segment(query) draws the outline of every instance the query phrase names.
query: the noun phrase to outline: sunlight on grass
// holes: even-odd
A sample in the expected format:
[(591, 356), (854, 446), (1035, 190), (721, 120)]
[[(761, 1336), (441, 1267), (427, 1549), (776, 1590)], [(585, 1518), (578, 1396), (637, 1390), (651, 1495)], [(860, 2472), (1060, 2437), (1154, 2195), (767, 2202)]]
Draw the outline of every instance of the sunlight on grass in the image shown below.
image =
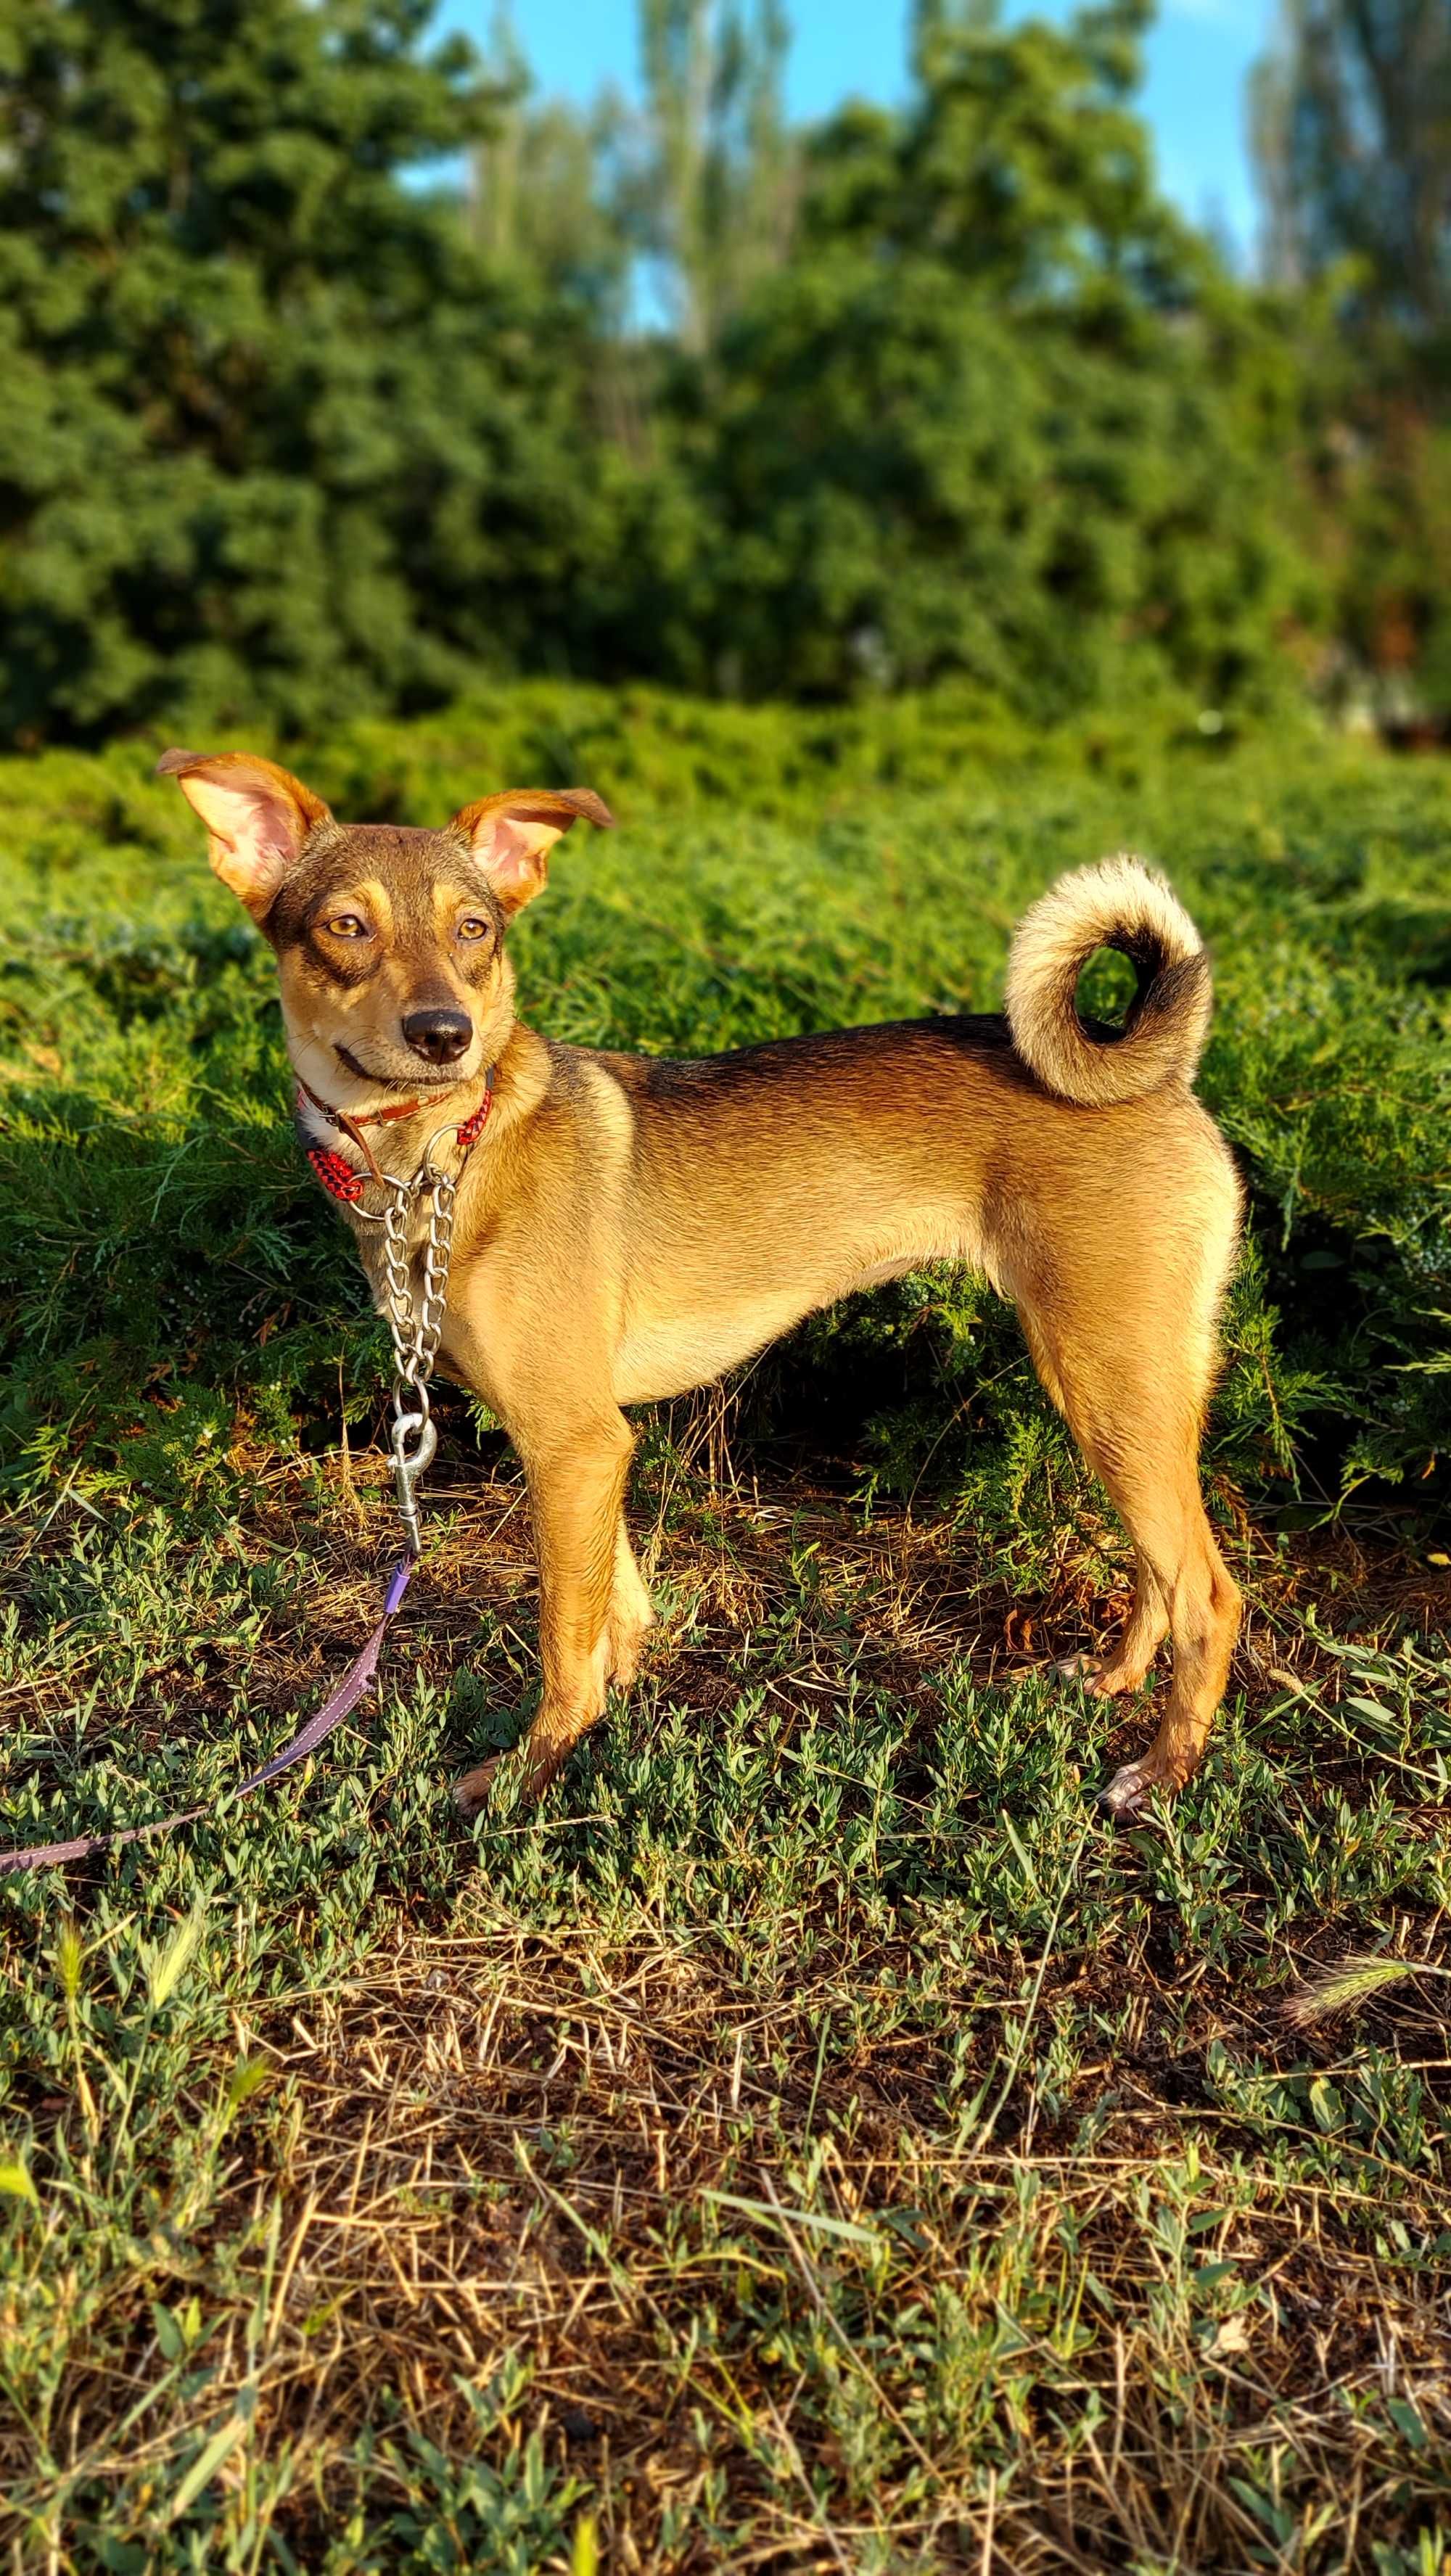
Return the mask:
[(0, 2125), (0, 2530), (18, 2568), (249, 2571), (843, 2569), (1237, 2568), (1441, 2576), (1448, 2526), (1446, 1909), (1451, 1906), (1451, 1644), (1435, 1475), (1447, 1378), (1426, 1365), (1446, 1296), (1448, 1039), (1445, 987), (1403, 966), (1381, 879), (1444, 906), (1442, 795), (1431, 773), (1319, 754), (1281, 777), (1259, 754), (1165, 767), (1125, 743), (991, 769), (904, 715), (905, 782), (883, 791), (868, 725), (839, 727), (840, 771), (768, 710), (718, 718), (759, 805), (702, 790), (712, 721), (539, 689), (501, 701), (483, 730), (359, 728), (319, 781), (359, 808), (376, 778), (420, 821), (488, 788), (564, 711), (593, 784), (624, 762), (626, 830), (558, 880), (519, 957), (538, 1023), (572, 1039), (678, 1049), (935, 1006), (993, 1008), (1014, 913), (1059, 868), (1130, 840), (1168, 867), (1215, 943), (1221, 1002), (1205, 1088), (1244, 1156), (1254, 1221), (1209, 1448), (1210, 1500), (1250, 1614), (1210, 1759), (1181, 1802), (1115, 1835), (1089, 1794), (1151, 1730), (1151, 1697), (1092, 1702), (1050, 1666), (1112, 1634), (1128, 1603), (1123, 1536), (1031, 1384), (1012, 1320), (979, 1283), (925, 1273), (816, 1324), (734, 1390), (661, 1410), (644, 1429), (633, 1511), (661, 1621), (643, 1672), (543, 1803), (461, 1827), (447, 1793), (455, 1770), (522, 1731), (535, 1687), (533, 1580), (521, 1483), (499, 1439), (445, 1393), (430, 1542), (376, 1691), (320, 1759), (265, 1801), (226, 1801), (357, 1650), (392, 1527), (377, 1426), (383, 1355), (345, 1240), (293, 1154), (268, 962), (230, 920), (137, 752), (27, 766), (3, 863), (17, 945), (3, 977), (5, 1460), (11, 1495), (0, 1625), (6, 1843), (207, 1803), (197, 1829), (69, 1873), (5, 1881)]

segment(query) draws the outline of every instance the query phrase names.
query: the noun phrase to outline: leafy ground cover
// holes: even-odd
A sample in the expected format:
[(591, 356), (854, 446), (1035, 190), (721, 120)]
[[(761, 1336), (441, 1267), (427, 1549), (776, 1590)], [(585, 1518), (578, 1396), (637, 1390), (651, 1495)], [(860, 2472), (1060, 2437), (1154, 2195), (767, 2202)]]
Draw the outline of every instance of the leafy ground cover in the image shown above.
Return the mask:
[[(228, 909), (140, 747), (12, 765), (0, 777), (8, 955), (0, 962), (6, 1842), (216, 1799), (205, 1830), (68, 1876), (6, 1883), (0, 2141), (0, 2516), (16, 2564), (83, 2569), (987, 2568), (1295, 2569), (1439, 2576), (1451, 2553), (1444, 1920), (1451, 1893), (1451, 1651), (1445, 1523), (1451, 950), (1444, 771), (1310, 745), (1137, 740), (1130, 726), (990, 749), (947, 705), (828, 723), (541, 687), (402, 732), (363, 728), (299, 767), (346, 809), (435, 817), (512, 772), (596, 783), (628, 828), (561, 863), (519, 955), (535, 1018), (563, 1037), (682, 1049), (911, 1010), (994, 1005), (1012, 918), (1057, 869), (1127, 842), (1167, 865), (1215, 944), (1220, 1004), (1204, 1087), (1243, 1156), (1254, 1218), (1210, 1445), (1210, 1493), (1251, 1605), (1229, 1703), (1204, 1773), (1173, 1811), (1114, 1835), (1085, 1795), (1149, 1729), (1149, 1701), (1096, 1711), (1046, 1668), (1125, 1614), (1123, 1540), (1033, 1392), (1010, 1324), (977, 1286), (927, 1274), (815, 1325), (741, 1384), (648, 1423), (634, 1509), (662, 1619), (642, 1684), (534, 1813), (454, 1817), (452, 1772), (524, 1723), (534, 1676), (527, 1506), (500, 1435), (449, 1400), (429, 1557), (380, 1693), (303, 1782), (249, 1808), (227, 1791), (355, 1648), (390, 1534), (378, 1446), (384, 1360), (343, 1240), (294, 1160), (268, 963)], [(1361, 1953), (1411, 1972), (1295, 2022), (1285, 2000)]]

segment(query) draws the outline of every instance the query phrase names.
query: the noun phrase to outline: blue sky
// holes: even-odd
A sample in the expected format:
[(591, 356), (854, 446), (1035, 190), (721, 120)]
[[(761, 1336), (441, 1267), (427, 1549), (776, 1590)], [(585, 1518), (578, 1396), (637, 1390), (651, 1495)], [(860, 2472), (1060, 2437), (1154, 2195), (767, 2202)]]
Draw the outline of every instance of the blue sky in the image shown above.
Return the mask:
[[(1213, 217), (1247, 258), (1256, 238), (1255, 204), (1245, 150), (1244, 75), (1268, 38), (1273, 0), (1160, 0), (1161, 17), (1149, 41), (1145, 106), (1156, 137), (1164, 189), (1195, 221)], [(797, 117), (818, 116), (851, 92), (890, 101), (904, 89), (909, 0), (786, 0), (794, 35), (788, 74), (788, 104)], [(607, 78), (630, 90), (637, 83), (636, 0), (515, 0), (514, 23), (541, 92), (586, 100)], [(493, 0), (442, 0), (440, 22), (483, 41), (493, 14)], [(1044, 0), (1043, 14), (1064, 15), (1062, 0)]]

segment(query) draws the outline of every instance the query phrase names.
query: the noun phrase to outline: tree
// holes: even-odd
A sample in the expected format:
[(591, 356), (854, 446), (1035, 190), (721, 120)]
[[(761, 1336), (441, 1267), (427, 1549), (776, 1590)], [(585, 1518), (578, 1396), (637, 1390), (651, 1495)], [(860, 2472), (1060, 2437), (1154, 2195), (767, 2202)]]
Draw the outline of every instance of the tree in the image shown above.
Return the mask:
[(672, 305), (676, 338), (687, 353), (699, 356), (714, 346), (726, 321), (758, 278), (780, 264), (790, 242), (794, 154), (781, 109), (780, 82), (788, 30), (777, 0), (757, 0), (749, 17), (743, 0), (640, 0), (646, 108), (634, 187), (627, 204), (642, 254), (655, 261)]
[[(826, 698), (965, 675), (1038, 715), (1169, 682), (1211, 703), (1278, 685), (1285, 632), (1315, 617), (1315, 587), (1293, 538), (1297, 363), (1280, 311), (1233, 285), (1209, 247), (1158, 200), (1135, 96), (1143, 0), (1113, 0), (1062, 25), (997, 22), (979, 0), (921, 0), (914, 93), (901, 111), (853, 106), (802, 136), (783, 121), (779, 0), (643, 0), (644, 108), (537, 106), (504, 22), (487, 71), (462, 43), (429, 44), (429, 0), (0, 0), (0, 736), (25, 742), (150, 725), (315, 731), (353, 712), (437, 704), (478, 674), (540, 669)], [(438, 175), (472, 168), (469, 195)]]
[(1319, 518), (1318, 543), (1334, 582), (1335, 688), (1395, 732), (1451, 723), (1451, 108), (1451, 12), (1443, 0), (1283, 0), (1279, 42), (1253, 75), (1252, 143), (1266, 212), (1266, 267), (1295, 296)]
[(470, 215), (472, 235), (494, 269), (527, 277), (537, 290), (584, 306), (601, 341), (619, 341), (628, 333), (633, 245), (623, 203), (633, 187), (637, 119), (620, 95), (609, 87), (583, 112), (564, 100), (533, 103), (528, 65), (507, 10), (497, 11), (491, 33), (489, 66), (499, 88), (490, 130), (473, 150)]
[(1294, 390), (1272, 317), (1227, 279), (1209, 248), (1154, 195), (1146, 135), (1129, 102), (1142, 12), (1133, 5), (1088, 13), (1065, 29), (1031, 21), (1003, 29), (979, 8), (924, 10), (918, 23), (918, 93), (904, 114), (853, 107), (810, 140), (793, 261), (760, 285), (723, 336), (712, 376), (685, 394), (710, 535), (709, 616), (692, 627), (697, 673), (758, 693), (833, 694), (966, 675), (1044, 716), (1116, 691), (1177, 682), (1210, 703), (1278, 683), (1283, 629), (1313, 609), (1314, 589), (1288, 530), (1283, 446)]
[(506, 7), (495, 13), (490, 52), (507, 103), (475, 156), (475, 219), (480, 239), (504, 262), (523, 262), (544, 279), (592, 294), (604, 325), (618, 337), (632, 334), (631, 303), (644, 303), (656, 331), (663, 317), (672, 342), (690, 356), (704, 356), (755, 281), (779, 265), (790, 249), (797, 145), (784, 120), (779, 88), (788, 30), (775, 0), (639, 0), (643, 99), (637, 107), (609, 86), (583, 111), (564, 101), (532, 102), (527, 62)]
[(1339, 262), (1355, 261), (1357, 302), (1372, 317), (1418, 334), (1443, 334), (1451, 322), (1451, 13), (1444, 0), (1284, 0), (1279, 45), (1256, 72), (1252, 94), (1252, 138), (1268, 215), (1267, 252), (1274, 272), (1295, 286), (1314, 279)]
[(423, 704), (455, 691), (471, 670), (585, 645), (619, 537), (617, 494), (590, 424), (587, 339), (575, 310), (494, 273), (466, 237), (454, 204), (406, 178), (475, 140), (494, 112), (494, 97), (459, 40), (426, 51), (427, 0), (0, 0), (0, 730), (25, 742), (56, 730), (87, 736), (143, 722), (256, 720), (301, 730), (363, 706)]

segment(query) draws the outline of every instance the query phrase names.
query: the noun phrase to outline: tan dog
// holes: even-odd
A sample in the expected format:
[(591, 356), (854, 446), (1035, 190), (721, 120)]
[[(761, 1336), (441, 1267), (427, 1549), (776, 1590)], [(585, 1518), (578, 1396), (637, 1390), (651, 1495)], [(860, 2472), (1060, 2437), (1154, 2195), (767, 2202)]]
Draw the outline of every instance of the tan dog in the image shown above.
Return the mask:
[[(971, 1263), (1016, 1305), (1037, 1370), (1123, 1518), (1136, 1552), (1136, 1597), (1125, 1635), (1091, 1684), (1102, 1695), (1134, 1689), (1168, 1634), (1173, 1682), (1154, 1746), (1104, 1793), (1120, 1815), (1192, 1774), (1224, 1690), (1240, 1606), (1203, 1511), (1196, 1456), (1215, 1365), (1215, 1320), (1235, 1250), (1241, 1196), (1227, 1149), (1190, 1087), (1211, 1010), (1209, 965), (1196, 931), (1166, 886), (1126, 858), (1065, 877), (1023, 918), (1008, 962), (1006, 1018), (947, 1018), (830, 1032), (683, 1063), (556, 1046), (517, 1022), (505, 927), (545, 883), (547, 851), (576, 819), (612, 820), (591, 792), (515, 791), (467, 807), (440, 831), (342, 825), (302, 783), (260, 757), (169, 752), (161, 761), (209, 828), (211, 862), (276, 948), (287, 1040), (311, 1140), (358, 1162), (354, 1141), (387, 1117), (387, 1168), (412, 1173), (441, 1118), (465, 1118), (493, 1074), (492, 1118), (460, 1181), (442, 1362), (502, 1419), (526, 1467), (540, 1571), (543, 1696), (524, 1749), (529, 1785), (542, 1787), (601, 1712), (609, 1682), (630, 1683), (652, 1615), (622, 1517), (633, 1435), (621, 1408), (701, 1386), (745, 1359), (812, 1310), (934, 1258)], [(1139, 987), (1121, 1034), (1083, 1023), (1075, 1002), (1081, 967), (1104, 944), (1130, 957)], [(377, 1229), (353, 1224), (375, 1296), (380, 1293)], [(493, 1763), (459, 1783), (466, 1812), (485, 1794)]]

